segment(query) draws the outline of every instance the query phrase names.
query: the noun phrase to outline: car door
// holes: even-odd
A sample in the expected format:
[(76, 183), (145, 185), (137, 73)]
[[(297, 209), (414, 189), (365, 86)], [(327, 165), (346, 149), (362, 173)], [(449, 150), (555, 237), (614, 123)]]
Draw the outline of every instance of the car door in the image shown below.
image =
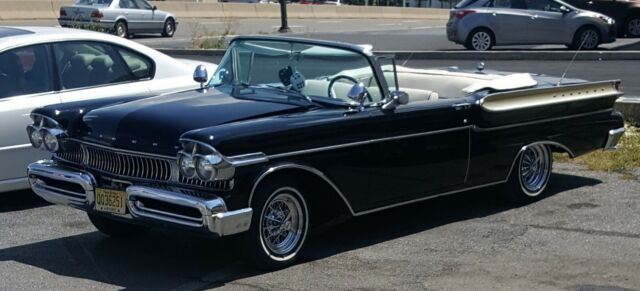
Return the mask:
[(144, 14), (142, 10), (138, 8), (138, 7), (133, 0), (119, 0), (119, 7), (122, 14), (124, 14), (127, 19), (127, 24), (130, 32), (139, 32), (144, 30)]
[(26, 188), (26, 166), (31, 162), (50, 156), (43, 151), (37, 150), (31, 147), (25, 130), (27, 125), (31, 123), (30, 112), (35, 108), (60, 102), (59, 95), (55, 93), (52, 79), (53, 73), (49, 55), (48, 45), (34, 45), (9, 50), (0, 53), (0, 136), (0, 165), (0, 191), (8, 189), (16, 189), (10, 185), (23, 180), (22, 186)]
[(87, 41), (58, 42), (52, 45), (60, 79), (60, 97), (63, 102), (69, 102), (90, 99), (121, 96), (146, 97), (156, 95), (156, 92), (152, 92), (149, 87), (154, 75), (154, 63), (148, 58), (125, 48), (104, 43)]
[(499, 44), (524, 44), (529, 43), (532, 41), (530, 36), (524, 32), (528, 31), (531, 21), (532, 21), (530, 13), (526, 8), (526, 5), (523, 0), (511, 0), (506, 3), (507, 8), (494, 8), (490, 18), (492, 25), (496, 32), (496, 39)]
[(470, 141), (469, 110), (472, 99), (459, 98), (461, 99), (419, 100), (397, 108), (392, 112), (386, 112), (376, 108), (371, 108), (371, 127), (380, 132), (379, 136), (371, 145), (374, 158), (366, 162), (370, 176), (369, 191), (365, 197), (359, 197), (361, 203), (369, 209), (423, 198), (445, 192), (460, 187), (465, 183), (469, 158)]
[(133, 0), (138, 8), (140, 14), (142, 18), (141, 21), (141, 27), (144, 31), (148, 32), (155, 31), (157, 32), (162, 26), (162, 24), (157, 24), (157, 19), (153, 19), (156, 14), (152, 6), (147, 2), (143, 0)]
[(530, 26), (528, 32), (529, 36), (535, 39), (537, 43), (552, 44), (564, 44), (571, 39), (568, 35), (569, 31), (565, 29), (565, 15), (560, 8), (563, 5), (552, 0), (527, 0), (527, 8), (530, 12), (531, 18)]

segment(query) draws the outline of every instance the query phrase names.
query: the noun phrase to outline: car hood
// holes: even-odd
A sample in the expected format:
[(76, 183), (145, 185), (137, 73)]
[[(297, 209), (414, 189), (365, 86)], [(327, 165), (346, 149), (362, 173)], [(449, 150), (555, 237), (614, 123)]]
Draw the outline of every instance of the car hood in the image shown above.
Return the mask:
[(82, 120), (88, 131), (82, 133), (79, 138), (85, 141), (121, 149), (147, 152), (165, 155), (174, 155), (180, 147), (179, 139), (182, 134), (190, 130), (244, 120), (304, 110), (300, 105), (250, 100), (235, 98), (214, 89), (207, 92), (192, 91), (137, 100), (130, 102), (108, 106), (92, 110), (84, 115)]

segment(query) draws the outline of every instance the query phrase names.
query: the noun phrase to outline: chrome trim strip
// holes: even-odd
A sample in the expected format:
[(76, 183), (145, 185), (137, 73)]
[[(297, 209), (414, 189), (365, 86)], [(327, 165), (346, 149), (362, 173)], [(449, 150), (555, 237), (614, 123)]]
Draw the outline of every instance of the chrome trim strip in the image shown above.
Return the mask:
[(354, 217), (356, 214), (350, 204), (346, 198), (340, 190), (325, 174), (318, 170), (312, 167), (297, 164), (289, 163), (286, 164), (282, 164), (271, 167), (262, 173), (255, 181), (249, 196), (248, 203), (248, 207), (251, 207), (253, 197), (256, 190), (261, 181), (269, 175), (277, 171), (285, 169), (297, 169), (306, 171), (317, 176), (322, 179), (330, 185), (343, 200), (351, 213)]
[(49, 121), (50, 122), (55, 126), (58, 127), (60, 127), (59, 123), (54, 119), (53, 118), (46, 115), (41, 114), (37, 113), (32, 113), (31, 112), (30, 117), (33, 121), (33, 116), (38, 116)]
[(0, 151), (16, 150), (17, 149), (29, 148), (33, 146), (29, 143), (29, 144), (14, 145), (12, 146), (0, 147)]
[(482, 128), (477, 126), (473, 126), (473, 130), (477, 132), (493, 131), (497, 130), (506, 129), (523, 126), (542, 123), (555, 121), (576, 118), (598, 114), (606, 112), (611, 112), (613, 109), (604, 109), (600, 110), (591, 112), (572, 115), (560, 117), (543, 119), (533, 121), (518, 123), (507, 125), (492, 127)]
[(425, 132), (403, 135), (398, 136), (375, 139), (366, 140), (362, 141), (322, 147), (290, 152), (277, 154), (268, 155), (266, 158), (270, 160), (270, 159), (274, 159), (292, 156), (297, 155), (306, 154), (324, 151), (337, 149), (355, 146), (365, 145), (388, 141), (418, 137), (431, 135), (449, 132), (462, 130), (471, 128), (471, 126), (464, 126), (455, 128), (440, 130)]
[(262, 163), (267, 162), (269, 161), (268, 157), (262, 152), (258, 152), (254, 153), (239, 155), (228, 157), (227, 158), (231, 164), (235, 167), (247, 166), (250, 165)]
[(620, 139), (624, 134), (625, 132), (625, 128), (623, 127), (621, 128), (613, 129), (608, 132), (608, 136), (603, 150), (607, 151), (608, 150), (615, 150), (617, 149), (617, 145)]

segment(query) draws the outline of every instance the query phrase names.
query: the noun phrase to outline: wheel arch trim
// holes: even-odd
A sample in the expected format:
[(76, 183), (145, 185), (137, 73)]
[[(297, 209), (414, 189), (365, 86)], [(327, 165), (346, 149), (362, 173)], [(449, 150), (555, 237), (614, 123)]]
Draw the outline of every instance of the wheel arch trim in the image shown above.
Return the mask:
[(346, 197), (333, 181), (321, 171), (313, 167), (294, 163), (282, 163), (271, 166), (266, 170), (261, 173), (255, 181), (252, 187), (248, 200), (248, 205), (251, 205), (253, 197), (259, 185), (263, 180), (276, 172), (283, 170), (291, 170), (289, 169), (300, 170), (312, 174), (326, 182), (341, 198), (349, 210), (351, 215), (356, 216), (357, 214), (353, 209)]
[(518, 159), (525, 150), (529, 147), (537, 145), (544, 145), (553, 146), (561, 149), (567, 152), (571, 158), (575, 158), (576, 157), (573, 151), (567, 146), (561, 143), (554, 141), (547, 140), (543, 140), (524, 145), (516, 154), (513, 160), (512, 164), (506, 177), (504, 181), (508, 181), (518, 160)]

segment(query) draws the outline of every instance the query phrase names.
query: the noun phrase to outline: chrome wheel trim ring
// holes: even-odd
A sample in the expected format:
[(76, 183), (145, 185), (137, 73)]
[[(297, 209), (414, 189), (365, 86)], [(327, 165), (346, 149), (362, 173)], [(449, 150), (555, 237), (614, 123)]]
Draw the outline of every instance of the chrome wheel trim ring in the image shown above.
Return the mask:
[(630, 20), (627, 26), (628, 31), (631, 35), (636, 36), (640, 36), (640, 18), (635, 18), (631, 20)]
[(285, 261), (294, 257), (302, 246), (306, 236), (308, 227), (308, 213), (305, 201), (299, 191), (291, 187), (283, 187), (273, 192), (267, 201), (260, 215), (259, 228), (260, 241), (262, 246), (265, 251), (273, 260), (280, 261)]
[(174, 32), (173, 23), (172, 21), (167, 21), (167, 24), (165, 26), (165, 30), (166, 34), (170, 36), (173, 35)]
[(581, 44), (582, 44), (582, 48), (587, 49), (592, 49), (597, 47), (599, 43), (599, 36), (597, 32), (591, 29), (586, 29), (582, 34), (580, 38)]
[(120, 23), (118, 25), (117, 23), (116, 30), (117, 36), (121, 37), (125, 37), (126, 35), (125, 27), (124, 24)]
[(472, 47), (476, 50), (480, 51), (484, 51), (486, 50), (490, 47), (492, 40), (491, 42), (491, 37), (488, 33), (483, 31), (480, 31), (475, 33), (472, 37)]
[(533, 197), (538, 196), (545, 188), (549, 180), (551, 172), (551, 153), (545, 145), (534, 145), (526, 148), (522, 154), (519, 166), (519, 178), (522, 189), (526, 195)]

